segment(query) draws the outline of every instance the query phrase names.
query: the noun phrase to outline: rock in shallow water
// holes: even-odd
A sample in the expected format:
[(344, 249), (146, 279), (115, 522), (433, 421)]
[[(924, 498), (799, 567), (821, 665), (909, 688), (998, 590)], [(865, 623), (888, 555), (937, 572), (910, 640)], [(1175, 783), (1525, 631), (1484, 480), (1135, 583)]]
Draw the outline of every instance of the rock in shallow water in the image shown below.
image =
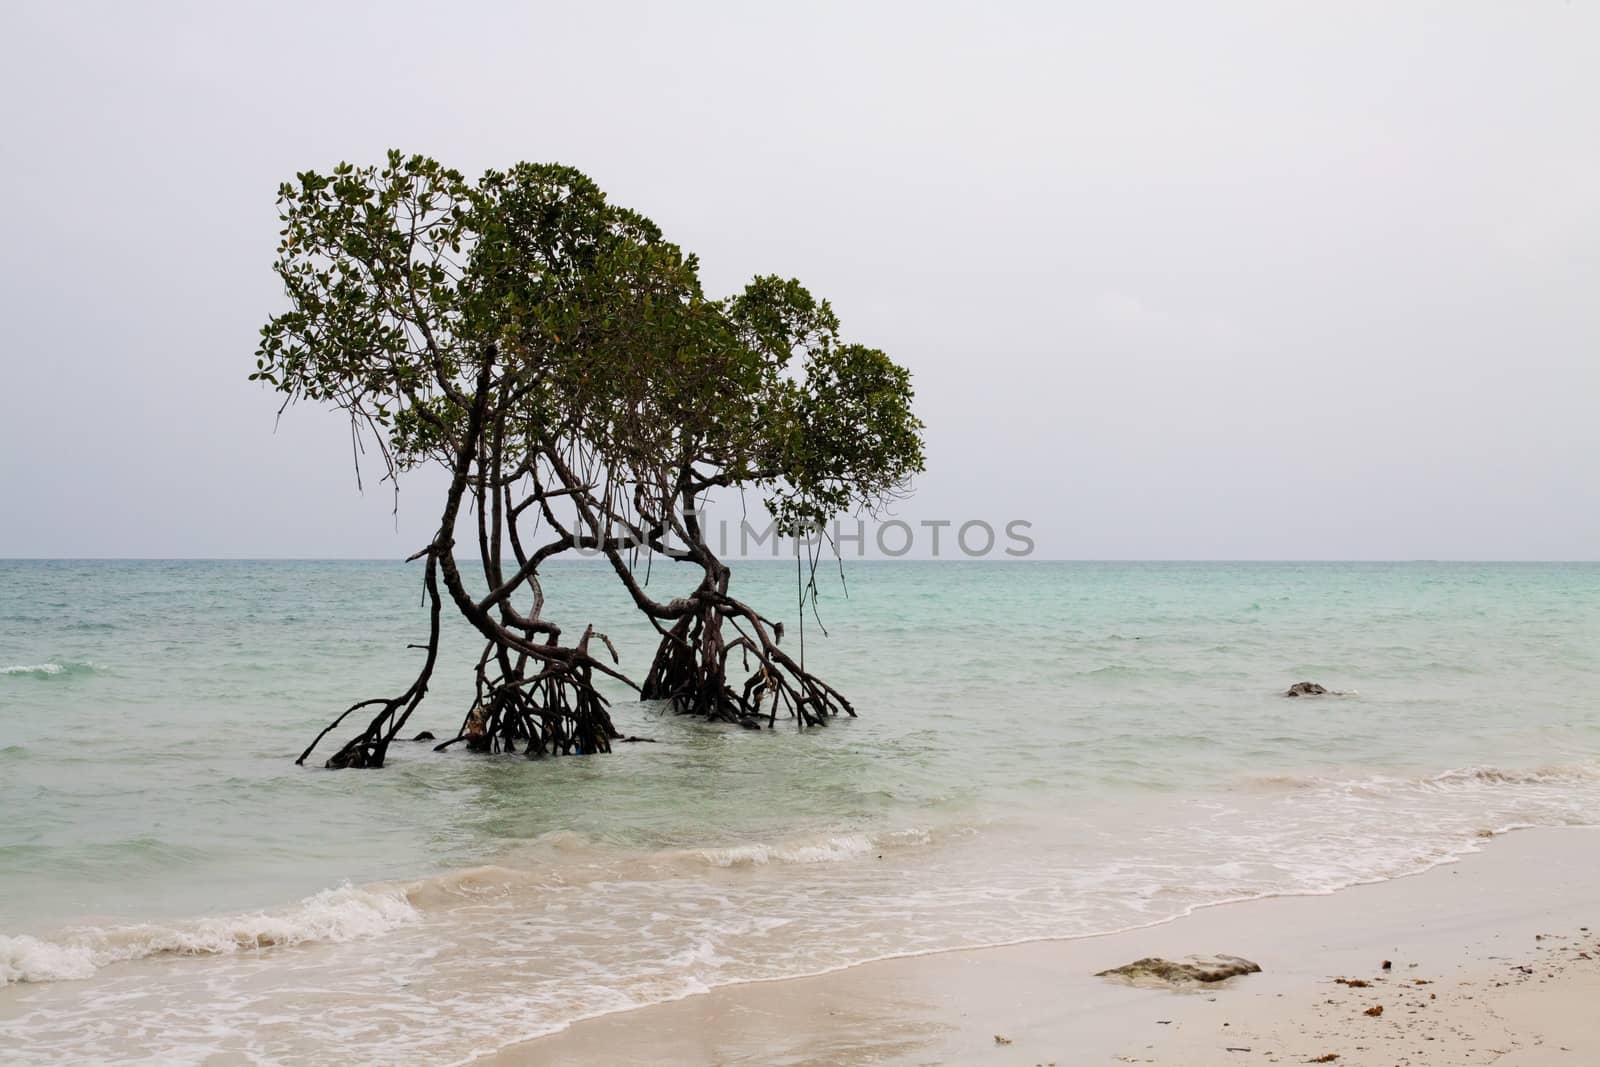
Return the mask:
[(1156, 957), (1147, 957), (1126, 965), (1097, 973), (1097, 976), (1121, 979), (1131, 983), (1164, 985), (1176, 987), (1197, 983), (1214, 983), (1240, 975), (1260, 972), (1260, 966), (1244, 958), (1230, 955), (1218, 955), (1209, 957), (1190, 956), (1187, 962), (1178, 962)]
[(1339, 691), (1329, 690), (1317, 683), (1303, 681), (1292, 684), (1283, 694), (1287, 697), (1294, 697), (1314, 695), (1344, 695)]

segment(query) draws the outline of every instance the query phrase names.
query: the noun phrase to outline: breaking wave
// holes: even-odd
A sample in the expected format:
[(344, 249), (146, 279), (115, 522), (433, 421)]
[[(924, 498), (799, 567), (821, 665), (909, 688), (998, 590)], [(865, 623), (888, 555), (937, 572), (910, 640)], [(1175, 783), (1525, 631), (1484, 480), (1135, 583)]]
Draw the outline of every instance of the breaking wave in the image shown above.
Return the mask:
[(64, 663), (47, 662), (35, 664), (15, 665), (0, 667), (0, 676), (27, 677), (42, 679), (58, 677), (73, 677), (92, 673), (101, 669), (98, 665), (88, 662), (70, 662)]
[(1446, 771), (1425, 780), (1428, 784), (1446, 786), (1462, 784), (1515, 785), (1533, 785), (1600, 780), (1600, 763), (1566, 763), (1528, 769), (1502, 769), (1490, 766), (1477, 766)]
[(1248, 776), (1243, 782), (1248, 786), (1265, 790), (1301, 791), (1335, 789), (1356, 789), (1373, 793), (1450, 791), (1465, 788), (1504, 786), (1539, 786), (1561, 784), (1600, 783), (1600, 761), (1552, 764), (1529, 768), (1503, 768), (1482, 765), (1451, 769), (1440, 773), (1410, 777), (1395, 775), (1372, 775), (1358, 776), (1281, 774)]
[(313, 942), (341, 942), (377, 935), (421, 917), (400, 889), (343, 887), (321, 891), (288, 909), (181, 921), (173, 924), (143, 923), (103, 928), (78, 926), (51, 940), (28, 936), (0, 936), (0, 984), (85, 979), (107, 964), (161, 955), (212, 956)]
[(933, 836), (930, 831), (913, 829), (874, 834), (861, 833), (794, 839), (777, 843), (754, 843), (729, 847), (697, 850), (694, 854), (715, 867), (760, 866), (770, 864), (813, 864), (835, 862), (883, 852), (887, 849), (914, 847), (931, 844)]
[(324, 890), (287, 909), (172, 922), (72, 928), (50, 938), (0, 935), (0, 984), (85, 979), (108, 964), (157, 956), (214, 956), (315, 942), (341, 942), (375, 936), (420, 920), (423, 913), (492, 898), (589, 882), (620, 882), (650, 878), (695, 878), (709, 868), (749, 868), (780, 864), (823, 865), (933, 844), (934, 833), (920, 828), (880, 832), (824, 835), (710, 848), (627, 853), (571, 832), (551, 834), (508, 856), (516, 866), (492, 864), (452, 871), (414, 881)]

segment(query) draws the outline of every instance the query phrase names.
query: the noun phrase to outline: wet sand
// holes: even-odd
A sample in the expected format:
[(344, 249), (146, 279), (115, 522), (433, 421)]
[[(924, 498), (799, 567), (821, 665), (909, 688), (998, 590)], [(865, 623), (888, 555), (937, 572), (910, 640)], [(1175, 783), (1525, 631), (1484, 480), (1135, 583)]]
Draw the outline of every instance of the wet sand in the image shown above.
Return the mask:
[[(1157, 1064), (1190, 1065), (1321, 1062), (1341, 1065), (1591, 1065), (1600, 1059), (1600, 828), (1525, 830), (1486, 842), (1484, 852), (1422, 874), (1320, 896), (1274, 898), (1208, 908), (1160, 926), (1085, 939), (1039, 942), (875, 962), (816, 977), (724, 987), (688, 999), (587, 1020), (555, 1035), (516, 1045), (482, 1061), (497, 1065), (713, 1063), (784, 1064)], [(1243, 956), (1261, 964), (1262, 972), (1183, 990), (1133, 986), (1094, 975), (1145, 956), (1182, 957), (1220, 953)]]

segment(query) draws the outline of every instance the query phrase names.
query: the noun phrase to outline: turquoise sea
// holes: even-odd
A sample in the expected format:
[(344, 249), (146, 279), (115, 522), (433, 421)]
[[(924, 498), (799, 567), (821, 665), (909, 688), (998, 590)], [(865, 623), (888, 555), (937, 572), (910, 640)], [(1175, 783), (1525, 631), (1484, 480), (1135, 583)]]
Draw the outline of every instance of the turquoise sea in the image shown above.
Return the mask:
[[(619, 728), (656, 739), (605, 755), (532, 761), (398, 744), (385, 770), (331, 772), (292, 764), (303, 745), (349, 702), (401, 691), (412, 678), (425, 625), (419, 566), (382, 562), (0, 562), (0, 1041), (6, 1062), (314, 1063), (339, 1058), (403, 1064), (454, 1062), (592, 1016), (746, 980), (819, 973), (884, 956), (1093, 933), (1160, 921), (1206, 904), (1267, 894), (1318, 893), (1449, 862), (1516, 826), (1600, 823), (1600, 564), (861, 562), (821, 573), (820, 622), (806, 613), (805, 661), (850, 696), (862, 715), (821, 730), (746, 731), (677, 719), (613, 686)], [(655, 644), (602, 565), (553, 565), (546, 585), (559, 622), (609, 631), (631, 673), (641, 675)], [(428, 701), (407, 727), (449, 736), (466, 708), (476, 641), (454, 625)], [(793, 563), (737, 563), (734, 590), (799, 632)], [(1280, 691), (1303, 679), (1350, 693), (1289, 700)], [(658, 563), (651, 586), (670, 593), (686, 581)]]

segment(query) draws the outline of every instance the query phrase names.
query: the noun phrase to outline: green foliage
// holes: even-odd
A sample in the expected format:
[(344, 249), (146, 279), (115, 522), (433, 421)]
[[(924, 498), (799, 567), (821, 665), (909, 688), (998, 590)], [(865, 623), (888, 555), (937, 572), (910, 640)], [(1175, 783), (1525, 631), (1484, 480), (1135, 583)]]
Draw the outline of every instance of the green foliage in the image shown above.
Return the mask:
[(841, 342), (835, 313), (795, 281), (760, 276), (730, 299), (708, 300), (701, 288), (696, 260), (668, 242), (650, 220), (609, 203), (595, 183), (573, 168), (523, 163), (472, 182), (429, 158), (391, 152), (382, 167), (339, 165), (328, 176), (306, 171), (279, 188), (281, 240), (275, 265), (291, 305), (263, 326), (254, 375), (286, 396), (335, 406), (375, 437), (392, 473), (427, 460), (452, 465), (481, 372), (488, 371), (487, 421), (493, 428), (496, 469), (535, 468), (542, 456), (581, 454), (605, 479), (608, 504), (653, 493), (687, 503), (712, 486), (758, 487), (787, 530), (798, 530), (854, 506), (881, 504), (922, 468), (921, 424), (912, 413), (909, 373), (879, 350)]
[(807, 356), (803, 383), (786, 383), (774, 422), (781, 428), (774, 435), (776, 476), (762, 480), (769, 490), (767, 502), (784, 529), (794, 532), (824, 524), (828, 518), (858, 504), (873, 505), (884, 500), (923, 469), (920, 422), (911, 412), (912, 391), (908, 372), (880, 350), (859, 345), (836, 345)]

